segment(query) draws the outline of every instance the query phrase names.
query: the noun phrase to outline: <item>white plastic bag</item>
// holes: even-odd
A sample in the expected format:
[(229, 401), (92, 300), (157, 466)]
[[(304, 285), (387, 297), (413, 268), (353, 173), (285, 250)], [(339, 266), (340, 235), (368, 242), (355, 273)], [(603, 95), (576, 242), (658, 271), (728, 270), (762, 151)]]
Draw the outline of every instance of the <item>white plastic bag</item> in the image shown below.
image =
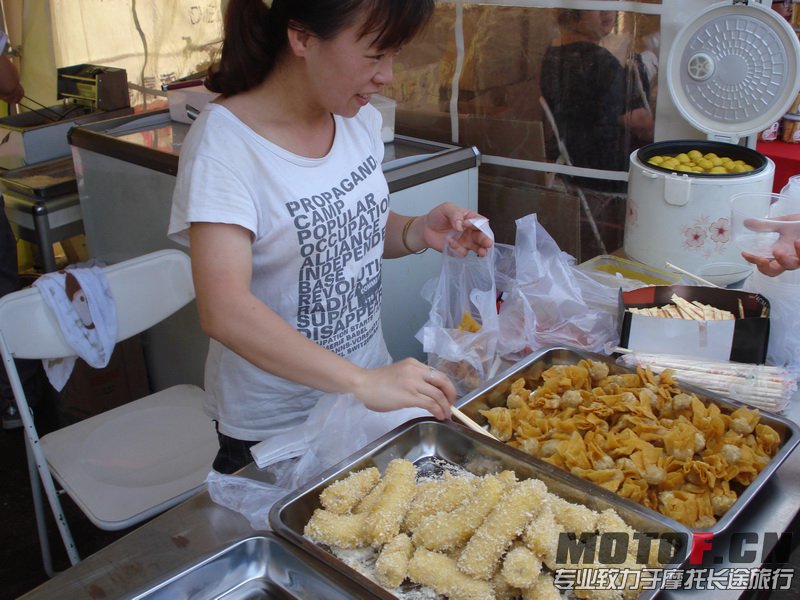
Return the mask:
[[(551, 345), (567, 345), (602, 354), (609, 345), (616, 345), (619, 339), (618, 308), (618, 289), (601, 284), (575, 268), (573, 258), (560, 250), (554, 240), (539, 223), (535, 213), (518, 220), (515, 248), (515, 289), (511, 297), (513, 304), (507, 307), (504, 301), (500, 313), (500, 321), (511, 317), (515, 323), (524, 315), (528, 348), (532, 351)], [(513, 309), (508, 318), (503, 313), (507, 308)]]
[(770, 307), (769, 315), (770, 327), (766, 364), (785, 367), (795, 372), (800, 373), (800, 318), (797, 308), (797, 300), (800, 295), (800, 271), (787, 271), (776, 277), (769, 277), (755, 270), (743, 283), (743, 290), (759, 294), (768, 299)]
[(262, 482), (235, 475), (224, 475), (212, 470), (208, 475), (206, 480), (209, 494), (212, 500), (218, 504), (241, 514), (247, 518), (252, 528), (257, 531), (270, 529), (268, 518), (269, 512), (274, 503), (290, 491), (286, 488), (276, 485)]
[[(440, 275), (434, 286), (430, 285), (423, 288), (423, 294), (431, 303), (429, 319), (416, 335), (428, 357), (428, 364), (448, 375), (454, 384), (459, 397), (471, 391), (496, 373), (496, 351), (498, 336), (497, 295), (495, 283), (495, 247), (491, 248), (483, 258), (471, 253), (464, 257), (451, 254), (446, 243), (443, 254)], [(490, 238), (494, 237), (486, 219), (474, 219), (472, 223)], [(460, 326), (466, 317), (471, 317), (481, 327), (476, 331), (469, 331)]]
[[(287, 432), (272, 437), (253, 446), (250, 451), (260, 469), (281, 463), (283, 468), (275, 468), (276, 484), (289, 489), (294, 489), (396, 427), (414, 418), (432, 415), (423, 409), (411, 408), (385, 412), (372, 411), (366, 407), (351, 394), (324, 394), (311, 410), (306, 421)], [(292, 462), (285, 461), (296, 457), (300, 458)]]

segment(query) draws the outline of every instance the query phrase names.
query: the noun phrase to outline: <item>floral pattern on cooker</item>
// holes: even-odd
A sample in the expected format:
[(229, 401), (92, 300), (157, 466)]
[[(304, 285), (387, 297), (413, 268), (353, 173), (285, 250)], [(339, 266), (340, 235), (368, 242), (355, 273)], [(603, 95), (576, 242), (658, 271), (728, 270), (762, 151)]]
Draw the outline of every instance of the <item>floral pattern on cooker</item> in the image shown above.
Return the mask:
[(724, 216), (713, 220), (709, 215), (700, 215), (692, 223), (684, 225), (681, 229), (684, 236), (683, 245), (685, 249), (699, 252), (706, 256), (724, 253), (731, 238), (730, 225), (730, 220)]

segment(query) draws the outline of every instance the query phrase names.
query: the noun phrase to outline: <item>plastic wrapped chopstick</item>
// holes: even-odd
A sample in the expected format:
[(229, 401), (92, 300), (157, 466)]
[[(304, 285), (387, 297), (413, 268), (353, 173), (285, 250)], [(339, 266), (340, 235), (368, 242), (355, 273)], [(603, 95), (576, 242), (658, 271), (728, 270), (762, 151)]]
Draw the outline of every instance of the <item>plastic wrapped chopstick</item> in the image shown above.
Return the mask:
[(755, 407), (776, 412), (784, 410), (798, 386), (798, 374), (782, 367), (741, 363), (726, 361), (713, 361), (669, 355), (629, 352), (622, 355), (617, 361), (629, 367), (649, 367), (656, 375), (666, 369), (673, 369), (676, 381), (697, 386)]

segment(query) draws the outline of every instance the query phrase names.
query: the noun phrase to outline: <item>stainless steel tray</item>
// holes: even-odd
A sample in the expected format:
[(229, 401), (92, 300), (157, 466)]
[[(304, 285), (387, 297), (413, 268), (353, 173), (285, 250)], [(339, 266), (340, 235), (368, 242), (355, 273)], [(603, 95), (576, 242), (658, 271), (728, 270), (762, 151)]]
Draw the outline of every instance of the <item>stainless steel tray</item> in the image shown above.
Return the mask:
[[(422, 476), (433, 470), (439, 472), (450, 465), (457, 466), (478, 475), (507, 469), (514, 471), (519, 479), (538, 478), (546, 484), (549, 491), (571, 502), (582, 504), (599, 511), (612, 507), (631, 527), (649, 534), (668, 534), (685, 543), (679, 544), (673, 561), (665, 568), (678, 568), (688, 557), (690, 530), (674, 521), (541, 461), (524, 458), (504, 444), (450, 422), (442, 422), (429, 418), (420, 418), (402, 425), (325, 472), (277, 502), (270, 511), (269, 522), (275, 532), (348, 577), (378, 598), (397, 599), (394, 595), (341, 561), (321, 546), (314, 543), (303, 536), (304, 527), (316, 509), (320, 507), (319, 494), (325, 487), (355, 471), (374, 466), (383, 473), (391, 459), (404, 458), (414, 463)], [(658, 590), (647, 590), (640, 595), (640, 599), (654, 597)]]
[(242, 539), (162, 580), (130, 597), (136, 600), (173, 600), (177, 598), (240, 600), (272, 599), (281, 600), (349, 600), (364, 596), (364, 592), (346, 578), (272, 534), (268, 533)]
[[(533, 382), (541, 378), (541, 373), (552, 366), (576, 364), (583, 359), (607, 363), (611, 373), (632, 373), (636, 370), (619, 365), (610, 357), (567, 347), (549, 347), (531, 355), (480, 388), (473, 391), (458, 403), (465, 414), (481, 425), (488, 427), (487, 421), (479, 411), (499, 406), (504, 406), (512, 383), (521, 376)], [(781, 448), (750, 485), (746, 487), (732, 507), (720, 518), (712, 528), (702, 530), (717, 534), (727, 529), (730, 525), (800, 442), (800, 429), (793, 421), (760, 409), (761, 422), (775, 429), (781, 438)], [(745, 405), (740, 402), (688, 384), (679, 384), (682, 389), (694, 393), (703, 400), (717, 404), (723, 413), (729, 413)], [(540, 462), (535, 458), (510, 447), (511, 451), (525, 459)], [(645, 510), (670, 521), (675, 521), (643, 506)], [(603, 489), (598, 485), (586, 482), (595, 489)]]

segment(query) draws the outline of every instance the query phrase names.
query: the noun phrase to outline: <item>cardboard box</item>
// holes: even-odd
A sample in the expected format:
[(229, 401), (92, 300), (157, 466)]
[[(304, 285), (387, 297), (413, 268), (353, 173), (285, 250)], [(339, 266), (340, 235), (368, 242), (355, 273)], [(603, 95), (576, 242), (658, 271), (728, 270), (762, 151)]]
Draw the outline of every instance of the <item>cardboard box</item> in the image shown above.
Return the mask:
[[(737, 290), (694, 286), (652, 286), (621, 293), (621, 326), (620, 346), (638, 352), (690, 356), (720, 361), (728, 360), (745, 363), (762, 364), (766, 361), (769, 335), (769, 301), (761, 295)], [(673, 294), (691, 302), (696, 301), (737, 315), (734, 320), (704, 321), (674, 318), (660, 318), (631, 313), (626, 309), (657, 307), (672, 304), (671, 298)]]
[(77, 360), (71, 376), (60, 394), (59, 402), (61, 416), (69, 423), (92, 416), (142, 397), (150, 393), (150, 387), (141, 343), (138, 337), (134, 337), (117, 344), (108, 365), (101, 369), (95, 369), (86, 364), (81, 358)]

